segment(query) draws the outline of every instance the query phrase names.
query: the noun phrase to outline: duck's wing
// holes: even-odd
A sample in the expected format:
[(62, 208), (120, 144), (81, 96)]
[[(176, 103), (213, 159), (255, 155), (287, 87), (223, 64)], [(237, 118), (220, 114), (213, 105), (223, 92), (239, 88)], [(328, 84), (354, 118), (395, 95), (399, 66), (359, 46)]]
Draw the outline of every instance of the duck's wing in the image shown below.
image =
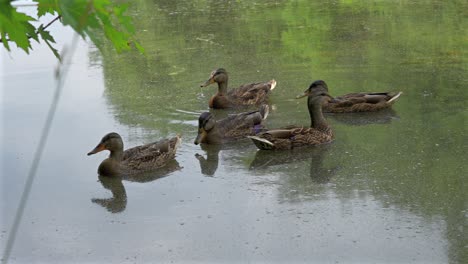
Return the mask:
[(217, 122), (220, 127), (225, 130), (231, 130), (240, 127), (252, 127), (261, 124), (267, 117), (269, 113), (269, 106), (265, 104), (261, 106), (259, 110), (234, 114), (232, 114), (225, 118), (218, 121)]
[(324, 110), (331, 112), (360, 112), (375, 111), (383, 109), (388, 107), (392, 105), (395, 100), (398, 99), (402, 92), (395, 93), (393, 92), (377, 92), (375, 93), (352, 93), (337, 97), (330, 100), (324, 104)]
[(245, 84), (236, 89), (232, 89), (228, 92), (228, 96), (237, 104), (261, 104), (265, 102), (267, 98), (269, 92), (276, 87), (276, 80), (271, 80), (267, 82), (261, 82), (255, 83)]
[(140, 146), (137, 146), (126, 150), (123, 157), (122, 164), (128, 167), (128, 168), (141, 171), (164, 166), (166, 162), (174, 158), (177, 149), (181, 142), (181, 136), (177, 136), (170, 139), (165, 139), (155, 142)]
[(253, 135), (262, 131), (263, 129), (263, 120), (265, 120), (268, 115), (269, 111), (268, 105), (262, 105), (259, 110), (255, 111), (248, 112), (230, 115), (222, 120), (217, 121), (217, 124), (223, 136), (228, 139), (229, 138), (235, 139), (247, 136), (248, 135)]
[(260, 149), (266, 150), (283, 149), (291, 149), (302, 146), (311, 145), (316, 145), (332, 141), (333, 137), (331, 131), (323, 131), (312, 128), (297, 127), (289, 129), (281, 129), (269, 130), (256, 135), (257, 136), (249, 136), (253, 141), (256, 146)]

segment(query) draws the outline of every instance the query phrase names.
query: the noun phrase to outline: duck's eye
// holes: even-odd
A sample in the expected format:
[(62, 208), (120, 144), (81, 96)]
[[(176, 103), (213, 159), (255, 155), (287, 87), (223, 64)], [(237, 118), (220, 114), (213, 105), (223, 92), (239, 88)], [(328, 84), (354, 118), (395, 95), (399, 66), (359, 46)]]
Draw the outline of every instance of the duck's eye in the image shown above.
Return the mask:
[(209, 121), (211, 119), (208, 119), (204, 120), (204, 121), (202, 125), (203, 128), (205, 128), (205, 127)]

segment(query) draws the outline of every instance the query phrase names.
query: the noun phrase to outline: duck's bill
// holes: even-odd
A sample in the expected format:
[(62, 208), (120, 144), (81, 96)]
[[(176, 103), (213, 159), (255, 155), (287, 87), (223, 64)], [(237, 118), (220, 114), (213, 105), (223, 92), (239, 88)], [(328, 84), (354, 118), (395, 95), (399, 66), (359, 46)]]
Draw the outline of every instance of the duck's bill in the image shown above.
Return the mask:
[(87, 156), (95, 154), (106, 149), (104, 144), (98, 144), (93, 150), (86, 154), (89, 155)]
[(295, 98), (298, 99), (305, 97), (309, 95), (309, 94), (307, 91), (302, 94), (296, 96)]
[[(197, 145), (199, 145), (201, 143), (207, 143), (205, 139), (206, 139), (207, 135), (207, 131), (203, 128), (199, 128), (198, 131), (196, 139), (194, 140), (194, 144)], [(209, 127), (212, 128), (214, 124), (210, 123), (212, 124), (208, 124), (208, 128)], [(207, 126), (207, 124), (205, 124), (205, 128)]]
[(200, 144), (201, 139), (202, 135), (203, 134), (199, 133), (194, 141), (195, 146), (196, 145)]
[(214, 82), (213, 78), (208, 79), (207, 81), (200, 85), (200, 87), (205, 87), (213, 83), (214, 83)]

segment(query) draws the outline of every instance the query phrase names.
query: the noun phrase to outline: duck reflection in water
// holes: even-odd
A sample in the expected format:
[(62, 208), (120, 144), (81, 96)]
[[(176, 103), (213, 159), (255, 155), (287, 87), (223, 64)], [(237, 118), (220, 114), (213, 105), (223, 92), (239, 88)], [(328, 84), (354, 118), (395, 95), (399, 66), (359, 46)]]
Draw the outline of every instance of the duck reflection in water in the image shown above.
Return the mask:
[(125, 188), (123, 184), (123, 180), (134, 182), (144, 183), (149, 182), (169, 176), (173, 172), (180, 170), (182, 168), (175, 159), (168, 162), (165, 166), (153, 171), (143, 173), (126, 175), (116, 176), (111, 176), (99, 175), (99, 181), (105, 189), (110, 190), (112, 194), (112, 198), (92, 198), (91, 201), (102, 206), (112, 213), (119, 213), (124, 211), (126, 207), (127, 203), (127, 196)]
[(323, 184), (330, 182), (330, 180), (339, 170), (339, 166), (331, 167), (324, 167), (324, 160), (328, 153), (329, 155), (329, 151), (332, 144), (325, 144), (320, 146), (319, 146), (310, 153), (310, 159), (311, 157), (310, 166), (310, 176), (313, 182)]
[(329, 119), (348, 125), (358, 126), (374, 124), (390, 124), (393, 120), (397, 120), (400, 118), (392, 108), (387, 108), (377, 112), (370, 112), (364, 113), (360, 112), (347, 114), (335, 113), (326, 113), (325, 116)]
[(112, 198), (95, 198), (91, 199), (92, 202), (100, 205), (105, 208), (112, 213), (119, 213), (125, 210), (127, 203), (127, 197), (126, 193), (125, 188), (122, 183), (122, 179), (119, 177), (111, 177), (103, 176), (99, 175), (99, 181), (105, 189), (110, 190), (112, 194)]
[(195, 154), (195, 157), (199, 160), (201, 171), (201, 173), (207, 176), (214, 176), (215, 173), (218, 167), (219, 159), (219, 153), (221, 149), (221, 145), (215, 145), (201, 144), (202, 151), (203, 150), (204, 150), (206, 154), (206, 158), (202, 155), (198, 153)]
[(305, 160), (310, 159), (310, 177), (313, 182), (320, 184), (328, 183), (334, 175), (338, 172), (339, 168), (338, 166), (329, 168), (323, 166), (325, 157), (329, 155), (329, 152), (332, 145), (328, 143), (315, 146), (310, 146), (298, 148), (287, 151), (278, 151), (258, 150), (253, 161), (250, 163), (250, 170), (268, 170), (273, 166), (278, 166), (297, 163)]

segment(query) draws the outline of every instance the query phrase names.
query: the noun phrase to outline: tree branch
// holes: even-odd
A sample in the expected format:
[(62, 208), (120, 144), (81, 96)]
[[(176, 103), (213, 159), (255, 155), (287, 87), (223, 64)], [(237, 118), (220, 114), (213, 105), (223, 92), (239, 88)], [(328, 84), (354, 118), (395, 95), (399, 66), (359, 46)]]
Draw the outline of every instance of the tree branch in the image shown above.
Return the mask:
[(61, 18), (61, 15), (58, 15), (58, 16), (48, 23), (42, 30), (44, 30), (56, 21)]

